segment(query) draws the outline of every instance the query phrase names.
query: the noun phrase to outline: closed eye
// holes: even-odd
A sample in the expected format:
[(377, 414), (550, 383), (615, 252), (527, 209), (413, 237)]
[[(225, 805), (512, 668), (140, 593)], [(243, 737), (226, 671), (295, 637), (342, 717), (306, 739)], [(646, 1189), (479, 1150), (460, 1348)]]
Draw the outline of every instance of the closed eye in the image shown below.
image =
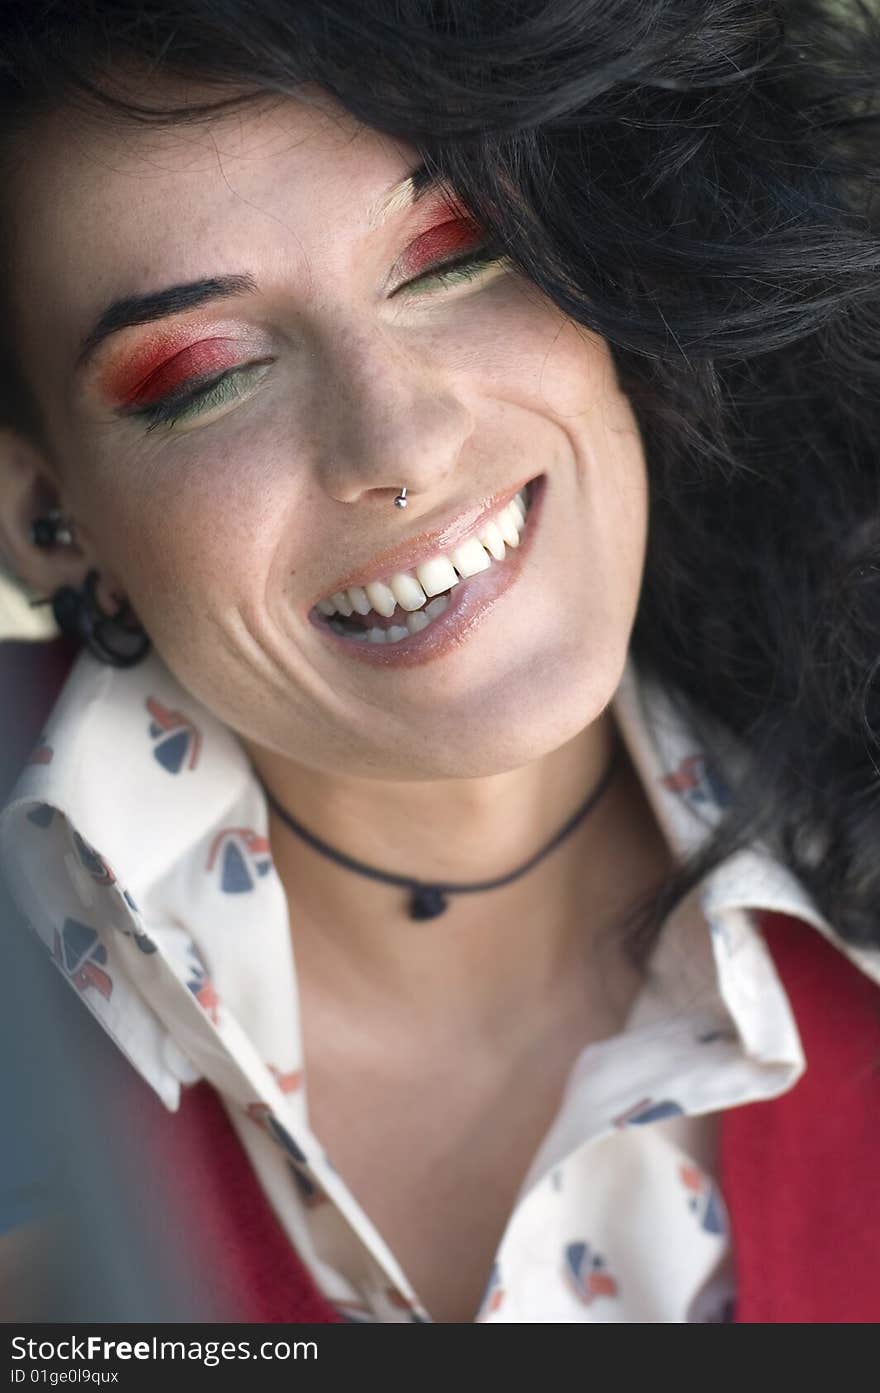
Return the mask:
[(432, 288), (440, 288), (473, 280), (490, 267), (505, 261), (500, 248), (490, 240), (474, 250), (448, 260), (408, 281), (394, 291), (393, 295), (406, 295), (416, 292), (421, 293)]
[[(258, 362), (228, 369), (218, 376), (184, 391), (177, 391), (144, 407), (125, 410), (120, 414), (146, 419), (148, 432), (164, 426), (170, 430), (179, 422), (208, 414), (215, 409), (235, 404), (249, 395), (250, 384), (246, 379), (275, 360), (263, 359)], [(477, 280), (491, 268), (506, 264), (500, 247), (490, 239), (473, 249), (444, 261), (411, 278), (393, 291), (391, 297), (416, 297)]]
[(250, 384), (245, 379), (258, 375), (259, 381), (274, 359), (263, 359), (258, 362), (229, 369), (217, 377), (185, 391), (179, 391), (141, 408), (125, 411), (121, 414), (145, 419), (148, 423), (147, 430), (152, 431), (161, 426), (172, 427), (179, 421), (206, 414), (214, 409), (234, 404), (249, 395)]

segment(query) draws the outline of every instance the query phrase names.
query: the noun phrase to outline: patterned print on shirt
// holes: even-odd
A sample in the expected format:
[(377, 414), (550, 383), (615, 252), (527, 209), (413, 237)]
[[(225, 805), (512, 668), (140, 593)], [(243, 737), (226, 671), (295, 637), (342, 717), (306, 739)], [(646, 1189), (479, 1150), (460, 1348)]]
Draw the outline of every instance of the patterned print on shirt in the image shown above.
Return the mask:
[(297, 1091), (301, 1086), (303, 1070), (298, 1070), (283, 1072), (270, 1062), (267, 1067), (275, 1079), (281, 1092), (285, 1094)]
[(674, 793), (680, 794), (688, 804), (704, 804), (724, 808), (730, 801), (731, 795), (728, 785), (702, 752), (695, 752), (684, 757), (673, 770), (660, 779), (661, 786)]
[(505, 1293), (501, 1278), (500, 1267), (497, 1261), (493, 1265), (480, 1304), (476, 1320), (484, 1320), (500, 1308), (504, 1301)]
[(75, 919), (67, 918), (60, 933), (55, 928), (52, 953), (53, 959), (81, 994), (90, 987), (96, 990), (106, 999), (110, 999), (113, 988), (112, 979), (102, 966), (107, 960), (107, 950), (99, 941), (95, 930)]
[(49, 804), (41, 804), (36, 807), (27, 813), (28, 820), (34, 825), (42, 829), (48, 828), (52, 822), (57, 810)]
[(683, 1114), (683, 1109), (680, 1104), (671, 1100), (654, 1101), (650, 1098), (644, 1098), (616, 1117), (612, 1121), (616, 1128), (645, 1125), (659, 1120)]
[(208, 872), (213, 871), (216, 863), (220, 873), (220, 887), (223, 893), (230, 894), (247, 893), (254, 889), (257, 879), (266, 875), (272, 867), (270, 844), (266, 838), (247, 828), (227, 828), (220, 831), (212, 842), (206, 866)]
[(600, 1254), (594, 1253), (589, 1244), (583, 1241), (570, 1243), (565, 1247), (563, 1271), (569, 1287), (584, 1304), (589, 1306), (599, 1297), (617, 1298), (618, 1294), (618, 1285), (615, 1279), (605, 1270), (604, 1259)]
[(96, 853), (74, 829), (73, 834), (74, 846), (80, 863), (97, 883), (105, 885), (112, 885), (116, 883), (116, 878), (107, 862)]
[(307, 1159), (286, 1128), (278, 1121), (269, 1105), (261, 1101), (255, 1101), (246, 1106), (246, 1114), (258, 1125), (277, 1143), (282, 1147), (291, 1159), (301, 1164), (307, 1164)]
[(723, 1208), (719, 1192), (714, 1184), (699, 1168), (692, 1164), (680, 1163), (678, 1170), (678, 1176), (687, 1194), (688, 1207), (699, 1219), (702, 1229), (711, 1234), (723, 1236), (727, 1230)]
[(125, 927), (115, 924), (116, 931), (127, 937), (131, 937), (140, 951), (146, 955), (157, 953), (157, 944), (135, 924), (130, 927)]
[(209, 1017), (213, 1024), (219, 1024), (219, 1013), (220, 999), (216, 989), (210, 979), (206, 979), (200, 988), (194, 992), (195, 997), (199, 1004)]
[(268, 1104), (261, 1101), (255, 1101), (245, 1106), (246, 1115), (266, 1132), (286, 1153), (288, 1165), (301, 1197), (306, 1207), (313, 1208), (325, 1202), (328, 1198), (325, 1192), (316, 1183), (311, 1173), (306, 1155), (296, 1143), (290, 1133), (277, 1119)]
[(41, 735), (33, 749), (31, 751), (26, 761), (26, 765), (47, 765), (51, 763), (54, 753), (53, 748), (46, 743), (44, 735)]
[(708, 913), (706, 917), (712, 939), (720, 943), (727, 957), (734, 956), (736, 949), (736, 941), (728, 917), (724, 914), (714, 914)]
[(201, 736), (197, 727), (182, 713), (168, 709), (152, 696), (145, 701), (150, 717), (149, 734), (154, 743), (153, 754), (158, 763), (170, 773), (177, 775), (185, 765), (190, 770), (194, 770), (197, 765), (201, 747)]
[(324, 1191), (318, 1187), (312, 1178), (300, 1165), (289, 1159), (288, 1166), (303, 1202), (307, 1208), (312, 1209), (325, 1202), (327, 1197)]
[(190, 944), (187, 950), (192, 960), (189, 967), (186, 985), (215, 1026), (219, 1023), (219, 1013), (220, 999), (207, 971), (206, 966), (194, 946)]

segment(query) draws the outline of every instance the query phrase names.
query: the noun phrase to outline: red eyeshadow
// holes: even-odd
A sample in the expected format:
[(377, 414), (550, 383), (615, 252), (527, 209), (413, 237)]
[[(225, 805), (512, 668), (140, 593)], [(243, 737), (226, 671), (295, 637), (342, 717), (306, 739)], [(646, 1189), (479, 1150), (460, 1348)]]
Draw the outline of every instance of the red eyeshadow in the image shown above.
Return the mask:
[(402, 268), (405, 276), (411, 278), (429, 270), (432, 266), (478, 246), (482, 235), (479, 226), (467, 217), (460, 217), (445, 222), (431, 228), (416, 238), (405, 251), (402, 260)]
[(190, 328), (188, 335), (182, 332), (153, 335), (119, 363), (111, 365), (100, 381), (101, 391), (117, 405), (127, 407), (149, 404), (172, 392), (191, 378), (211, 375), (237, 365), (241, 360), (241, 344), (230, 338), (205, 339), (194, 344), (183, 342), (193, 333)]

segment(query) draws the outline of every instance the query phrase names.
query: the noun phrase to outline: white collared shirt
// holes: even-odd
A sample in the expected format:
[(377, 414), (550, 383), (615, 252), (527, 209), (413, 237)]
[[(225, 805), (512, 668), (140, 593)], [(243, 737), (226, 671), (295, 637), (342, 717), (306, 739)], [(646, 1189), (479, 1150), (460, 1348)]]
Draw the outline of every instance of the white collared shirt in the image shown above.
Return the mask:
[[(399, 1263), (310, 1130), (298, 1004), (295, 926), (271, 858), (265, 797), (237, 738), (182, 689), (154, 653), (135, 669), (114, 670), (80, 655), (0, 820), (0, 864), (13, 897), (75, 991), (170, 1111), (178, 1107), (181, 1087), (204, 1077), (215, 1086), (285, 1231), (324, 1295), (350, 1320), (389, 1322), (432, 1320)], [(830, 939), (871, 978), (880, 983), (880, 950), (855, 950), (842, 943), (799, 881), (761, 846), (730, 856), (668, 919), (651, 958), (650, 971), (619, 1034), (585, 1047), (572, 1066), (560, 1106), (519, 1189), (476, 1320), (482, 1322), (711, 1322), (726, 1318), (734, 1291), (727, 1217), (705, 1143), (706, 1120), (726, 1108), (779, 1095), (794, 1086), (806, 1066), (789, 1003), (751, 912), (761, 908), (793, 914)], [(722, 812), (726, 791), (662, 691), (641, 678), (630, 657), (610, 708), (659, 825), (677, 857), (697, 847)]]

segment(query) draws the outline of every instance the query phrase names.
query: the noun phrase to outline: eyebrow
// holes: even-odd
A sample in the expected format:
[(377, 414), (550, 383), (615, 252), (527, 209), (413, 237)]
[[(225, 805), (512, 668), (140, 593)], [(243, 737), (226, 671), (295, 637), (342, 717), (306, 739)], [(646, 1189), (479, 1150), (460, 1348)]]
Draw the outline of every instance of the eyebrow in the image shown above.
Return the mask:
[[(209, 302), (239, 297), (258, 291), (257, 281), (250, 275), (246, 273), (205, 278), (164, 288), (144, 295), (123, 297), (111, 303), (102, 313), (82, 341), (75, 361), (75, 372), (81, 371), (98, 346), (112, 335), (126, 328), (156, 321), (187, 311)], [(409, 176), (391, 187), (376, 203), (368, 215), (368, 225), (374, 230), (391, 216), (418, 202), (427, 192), (439, 184), (440, 178), (423, 163)]]

